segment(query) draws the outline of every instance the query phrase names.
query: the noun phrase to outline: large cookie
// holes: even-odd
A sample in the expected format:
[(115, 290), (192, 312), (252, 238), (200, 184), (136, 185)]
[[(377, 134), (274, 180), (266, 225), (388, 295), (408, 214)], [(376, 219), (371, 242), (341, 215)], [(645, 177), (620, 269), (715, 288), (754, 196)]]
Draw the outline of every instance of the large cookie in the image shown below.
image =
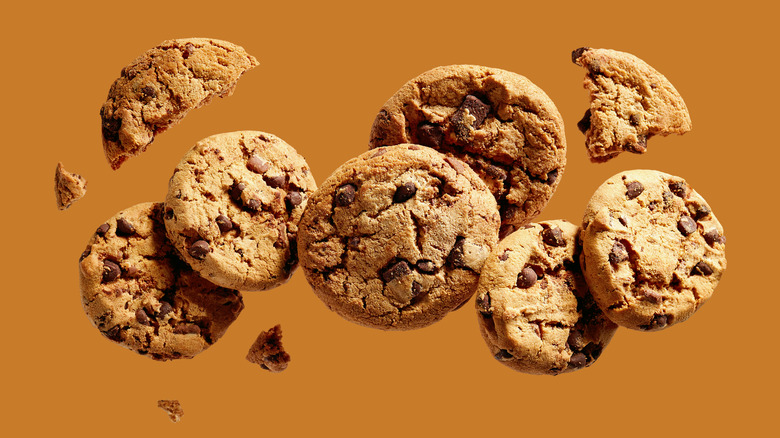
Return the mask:
[(414, 145), (399, 145), (369, 151), (345, 163), (332, 174), (312, 196), (300, 224), (298, 242), (302, 267), (317, 296), (332, 310), (348, 320), (370, 327), (391, 330), (420, 328), (436, 322), (470, 298), (475, 289), (483, 262), (497, 242), (500, 219), (494, 198), (485, 185), (471, 169), (459, 160), (445, 156), (432, 149)]
[(581, 236), (583, 247), (581, 264), (595, 300), (610, 319), (622, 326), (645, 331), (658, 330), (686, 320), (711, 296), (726, 267), (725, 240), (722, 227), (704, 199), (681, 178), (652, 170), (634, 170), (620, 173), (610, 178), (597, 189), (586, 208)]
[(89, 318), (105, 337), (129, 349), (157, 360), (164, 360), (193, 357), (218, 340), (243, 309), (243, 301), (239, 292), (218, 287), (201, 278), (176, 257), (175, 251), (166, 238), (162, 217), (162, 203), (144, 203), (126, 209), (100, 226), (90, 240), (80, 259), (80, 280), (83, 306)]
[(264, 290), (280, 285), (289, 279), (297, 264), (296, 239), (298, 224), (311, 192), (316, 190), (316, 183), (305, 160), (289, 145), (274, 135), (257, 131), (238, 131), (211, 136), (200, 141), (184, 155), (170, 180), (168, 193), (165, 202), (165, 223), (168, 236), (184, 260), (203, 277), (221, 286), (243, 290)]
[(258, 61), (241, 47), (228, 42), (214, 39), (191, 38), (185, 39), (169, 40), (146, 52), (122, 69), (120, 77), (112, 84), (106, 101), (100, 110), (104, 151), (112, 169), (118, 169), (125, 160), (142, 152), (151, 144), (155, 136), (178, 122), (191, 110), (206, 105), (215, 97), (224, 97), (232, 94), (241, 75), (258, 65)]
[(483, 179), (495, 197), (502, 216), (502, 236), (530, 221), (541, 212), (551, 197), (562, 176), (566, 161), (566, 143), (562, 118), (552, 101), (541, 89), (521, 75), (499, 69), (470, 65), (455, 65), (435, 68), (409, 81), (386, 102), (374, 121), (371, 133), (370, 148), (405, 143), (415, 143), (431, 147), (465, 162)]
[(590, 92), (590, 107), (577, 127), (586, 135), (586, 146), (592, 162), (606, 162), (622, 152), (645, 153), (647, 145), (647, 140), (654, 135), (682, 134), (691, 130), (691, 121), (686, 105), (679, 93), (663, 75), (645, 62), (631, 54), (607, 49), (595, 49), (584, 47), (572, 51), (572, 61), (588, 70), (583, 86)]
[(476, 293), (476, 302), (480, 331), (494, 357), (510, 368), (532, 374), (558, 374), (575, 370), (591, 365), (599, 357), (617, 329), (617, 325), (607, 319), (593, 300), (580, 270), (578, 262), (579, 250), (577, 240), (579, 228), (569, 222), (557, 220), (531, 224), (503, 239), (484, 264)]

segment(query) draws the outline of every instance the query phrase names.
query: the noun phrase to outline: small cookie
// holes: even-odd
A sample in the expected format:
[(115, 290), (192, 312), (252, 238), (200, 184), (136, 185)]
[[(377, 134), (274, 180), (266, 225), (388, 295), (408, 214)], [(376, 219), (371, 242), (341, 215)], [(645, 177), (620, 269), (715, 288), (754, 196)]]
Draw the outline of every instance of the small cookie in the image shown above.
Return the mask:
[(281, 342), (282, 332), (279, 324), (267, 331), (260, 333), (247, 354), (246, 359), (250, 362), (258, 364), (261, 368), (275, 373), (283, 371), (286, 369), (290, 360), (290, 356), (284, 349)]
[(388, 330), (405, 330), (423, 327), (438, 321), (473, 295), (483, 262), (497, 242), (500, 219), (495, 200), (485, 185), (469, 167), (459, 160), (418, 145), (398, 145), (369, 151), (345, 163), (334, 172), (313, 195), (301, 221), (298, 238), (302, 267), (317, 296), (332, 310), (348, 320), (370, 327)]
[(211, 136), (198, 142), (181, 160), (169, 182), (169, 188), (165, 203), (165, 222), (168, 237), (188, 264), (203, 277), (220, 286), (248, 291), (266, 290), (286, 282), (297, 265), (296, 239), (298, 223), (308, 200), (310, 192), (316, 190), (316, 183), (305, 160), (292, 147), (276, 136), (258, 131), (239, 131)]
[(59, 161), (55, 171), (55, 193), (58, 210), (66, 210), (71, 204), (80, 199), (86, 194), (87, 181), (80, 175), (68, 172)]
[(578, 265), (577, 226), (565, 221), (556, 220), (531, 224), (511, 234), (503, 240), (485, 262), (476, 293), (476, 302), (480, 331), (493, 356), (505, 365), (519, 371), (534, 374), (557, 374), (573, 371), (590, 365), (599, 357), (617, 329), (617, 325), (607, 319), (593, 300)]
[(722, 227), (704, 199), (689, 186), (684, 179), (653, 170), (633, 170), (620, 173), (610, 178), (597, 189), (586, 208), (581, 236), (583, 247), (581, 262), (585, 276), (595, 299), (601, 308), (612, 321), (629, 328), (647, 331), (659, 330), (686, 320), (711, 296), (726, 267), (725, 240)]
[(80, 258), (80, 281), (83, 306), (89, 318), (105, 337), (129, 349), (156, 360), (192, 358), (215, 342), (222, 336), (244, 307), (241, 295), (238, 291), (220, 288), (201, 278), (176, 257), (175, 251), (166, 238), (162, 217), (162, 203), (142, 203), (120, 212), (97, 229)]
[(155, 136), (181, 120), (191, 110), (209, 104), (214, 97), (231, 96), (241, 75), (258, 65), (258, 61), (241, 47), (225, 41), (201, 38), (169, 40), (146, 52), (120, 71), (121, 75), (111, 86), (107, 100), (100, 109), (103, 145), (106, 156), (113, 169), (118, 169), (124, 161), (143, 152), (152, 142)]
[(591, 162), (606, 162), (622, 152), (645, 153), (647, 145), (647, 140), (654, 135), (682, 134), (691, 130), (691, 121), (686, 105), (679, 93), (662, 74), (634, 55), (613, 50), (583, 47), (572, 51), (572, 62), (589, 70), (583, 84), (590, 94), (590, 107), (577, 127), (586, 135), (586, 145)]
[(542, 211), (554, 192), (562, 176), (566, 161), (566, 143), (562, 118), (551, 99), (538, 87), (521, 75), (500, 69), (471, 65), (454, 65), (434, 68), (409, 81), (385, 103), (373, 123), (369, 146), (373, 148), (404, 143), (414, 143), (430, 147), (466, 162), (484, 181), (495, 197), (502, 216), (502, 236), (530, 221)]
[(184, 413), (180, 403), (178, 400), (158, 400), (157, 406), (165, 411), (168, 415), (171, 421), (175, 423), (179, 422)]

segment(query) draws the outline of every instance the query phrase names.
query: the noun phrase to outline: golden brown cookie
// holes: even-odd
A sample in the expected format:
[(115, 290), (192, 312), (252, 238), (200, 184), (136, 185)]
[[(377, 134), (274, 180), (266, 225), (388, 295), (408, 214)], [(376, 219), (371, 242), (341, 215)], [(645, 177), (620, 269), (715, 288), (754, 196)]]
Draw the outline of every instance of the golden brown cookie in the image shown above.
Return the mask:
[(261, 368), (275, 373), (283, 371), (286, 369), (291, 359), (289, 354), (284, 350), (281, 340), (282, 336), (281, 325), (278, 324), (269, 330), (260, 333), (250, 348), (247, 354), (246, 359), (250, 362), (258, 364)]
[(87, 181), (80, 175), (68, 172), (60, 162), (57, 166), (55, 172), (55, 194), (58, 210), (66, 210), (73, 203), (85, 196), (87, 189)]
[(157, 406), (165, 411), (168, 415), (170, 420), (175, 423), (179, 422), (184, 413), (180, 403), (178, 400), (158, 400)]

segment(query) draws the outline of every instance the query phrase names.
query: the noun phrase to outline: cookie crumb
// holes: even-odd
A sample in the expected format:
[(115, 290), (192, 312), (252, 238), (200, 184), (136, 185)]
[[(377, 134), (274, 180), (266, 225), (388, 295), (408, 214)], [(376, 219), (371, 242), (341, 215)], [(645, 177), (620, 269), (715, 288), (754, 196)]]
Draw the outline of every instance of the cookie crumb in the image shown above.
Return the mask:
[(87, 181), (80, 175), (68, 172), (63, 166), (59, 161), (55, 173), (55, 192), (58, 210), (65, 210), (74, 202), (82, 198), (86, 193), (86, 189)]
[(258, 364), (263, 369), (273, 372), (280, 372), (286, 369), (291, 357), (283, 348), (281, 341), (282, 334), (281, 329), (281, 325), (278, 324), (271, 329), (265, 332), (261, 332), (251, 347), (246, 357), (248, 361)]
[(177, 400), (158, 400), (157, 406), (162, 409), (167, 413), (169, 417), (172, 422), (176, 423), (180, 421), (183, 414), (183, 410), (179, 401)]

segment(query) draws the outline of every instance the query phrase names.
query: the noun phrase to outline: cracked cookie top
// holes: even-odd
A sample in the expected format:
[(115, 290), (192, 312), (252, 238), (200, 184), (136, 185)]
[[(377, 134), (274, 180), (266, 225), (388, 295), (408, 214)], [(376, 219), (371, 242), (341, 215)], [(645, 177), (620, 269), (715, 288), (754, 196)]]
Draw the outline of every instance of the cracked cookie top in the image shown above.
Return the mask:
[(82, 302), (88, 317), (105, 337), (129, 349), (156, 360), (166, 360), (193, 357), (218, 340), (243, 309), (242, 297), (238, 291), (218, 287), (201, 278), (176, 256), (175, 251), (166, 238), (162, 217), (163, 207), (161, 203), (144, 203), (125, 209), (98, 227), (88, 244), (79, 261)]
[(165, 223), (168, 236), (184, 260), (201, 275), (218, 285), (248, 291), (264, 290), (280, 285), (289, 279), (298, 262), (296, 240), (298, 224), (310, 195), (317, 187), (305, 159), (283, 140), (274, 135), (257, 131), (238, 131), (214, 135), (200, 141), (184, 155), (170, 180), (165, 203)]
[(610, 319), (622, 326), (645, 331), (659, 330), (688, 319), (712, 294), (726, 268), (725, 241), (722, 228), (706, 201), (681, 178), (653, 170), (633, 170), (620, 173), (608, 179), (598, 188), (589, 202), (584, 216), (581, 237), (583, 248), (581, 264), (595, 300)]
[(224, 97), (232, 94), (241, 75), (258, 65), (258, 61), (241, 47), (225, 41), (201, 38), (167, 40), (155, 48), (149, 50), (122, 69), (120, 77), (112, 84), (106, 101), (100, 111), (104, 152), (112, 168), (117, 170), (125, 160), (142, 152), (153, 142), (154, 136), (180, 121), (191, 110), (206, 105), (215, 97)]
[(654, 135), (682, 134), (691, 130), (691, 121), (686, 105), (679, 93), (663, 75), (642, 60), (631, 54), (607, 49), (595, 49), (584, 47), (572, 51), (572, 61), (588, 70), (583, 86), (590, 92), (590, 107), (578, 123), (578, 127), (586, 136), (586, 146), (592, 162), (606, 162), (622, 152), (646, 153), (647, 140)]
[(421, 146), (404, 144), (371, 150), (345, 163), (332, 174), (312, 196), (301, 220), (298, 239), (302, 267), (317, 296), (332, 310), (348, 320), (370, 327), (389, 330), (415, 329), (432, 324), (469, 299), (475, 289), (484, 260), (497, 243), (500, 219), (495, 200), (485, 185), (471, 169), (461, 161)]
[(521, 75), (499, 69), (472, 65), (454, 65), (434, 68), (409, 81), (386, 102), (373, 122), (369, 144), (371, 148), (402, 143), (414, 143), (431, 147), (465, 162), (481, 177), (495, 197), (502, 216), (502, 236), (529, 222), (541, 212), (553, 194), (562, 176), (566, 161), (566, 143), (562, 118), (551, 99), (537, 86)]
[(577, 243), (578, 227), (566, 221), (556, 220), (531, 224), (507, 236), (488, 257), (483, 268), (476, 293), (476, 302), (480, 331), (493, 356), (505, 365), (516, 370), (533, 374), (558, 374), (583, 368), (592, 364), (599, 357), (617, 329), (617, 325), (607, 319), (593, 300), (578, 265), (579, 248)]

